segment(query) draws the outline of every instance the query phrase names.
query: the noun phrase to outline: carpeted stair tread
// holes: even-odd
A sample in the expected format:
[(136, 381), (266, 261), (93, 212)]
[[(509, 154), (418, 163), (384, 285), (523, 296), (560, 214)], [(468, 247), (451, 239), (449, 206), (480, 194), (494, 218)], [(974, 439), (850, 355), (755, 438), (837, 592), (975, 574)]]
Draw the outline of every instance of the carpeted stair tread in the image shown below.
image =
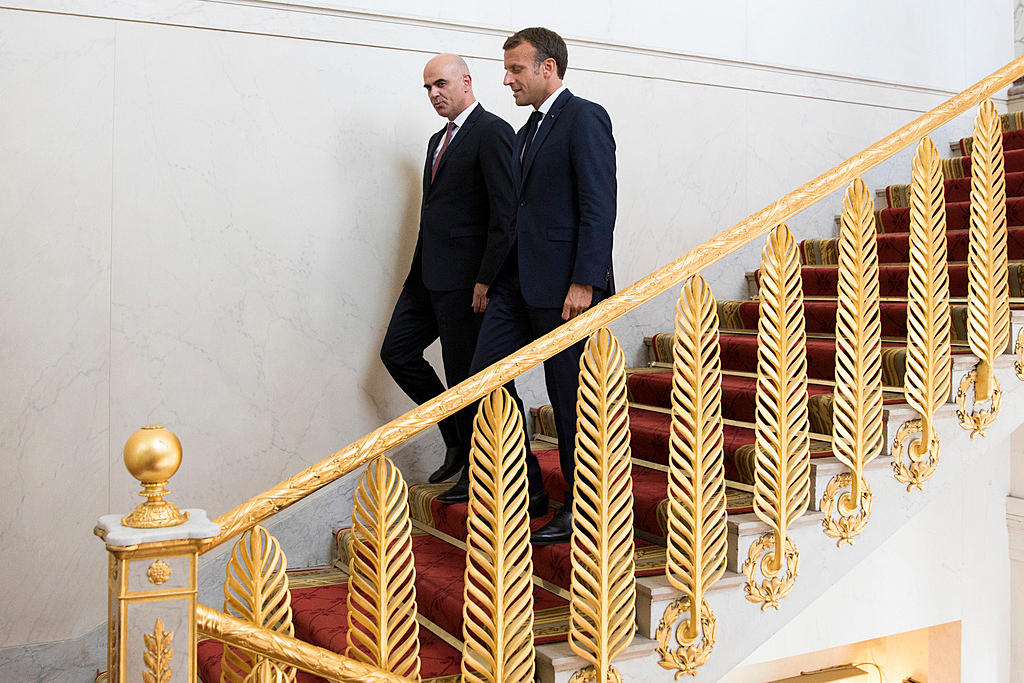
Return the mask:
[[(946, 179), (971, 177), (971, 156), (961, 156), (942, 160), (942, 173)], [(1024, 171), (1024, 149), (1013, 149), (1004, 151), (1004, 172), (1008, 174)]]
[[(291, 589), (293, 620), (296, 638), (343, 655), (347, 647), (348, 589), (347, 581), (340, 572), (325, 572), (334, 576), (309, 587)], [(424, 681), (458, 674), (460, 670), (461, 653), (432, 633), (420, 627), (420, 646), (421, 674)], [(198, 664), (201, 680), (207, 683), (220, 683), (222, 644), (214, 640), (204, 640), (198, 646)], [(324, 679), (299, 670), (296, 683), (322, 683)], [(291, 578), (303, 572), (289, 573)]]
[[(731, 375), (723, 375), (721, 383), (722, 396), (721, 401), (723, 418), (742, 421), (753, 422), (755, 418), (755, 382), (753, 378)], [(672, 371), (661, 373), (633, 373), (627, 379), (627, 387), (631, 398), (634, 402), (666, 409), (671, 409)], [(832, 393), (832, 386), (818, 384), (808, 384), (808, 395)]]
[[(836, 297), (838, 284), (838, 266), (830, 265), (817, 265), (801, 267), (802, 290), (805, 296), (824, 297)], [(880, 297), (906, 297), (909, 265), (903, 264), (880, 265), (878, 271), (879, 291)], [(964, 263), (950, 263), (947, 268), (949, 279), (949, 295), (953, 298), (963, 298), (967, 296), (968, 280), (968, 266)], [(1024, 295), (1024, 264), (1016, 262), (1010, 264), (1008, 278), (1011, 297), (1018, 297)], [(754, 274), (754, 282), (759, 284), (760, 268)]]
[[(905, 207), (882, 209), (878, 214), (877, 228), (880, 233), (908, 232), (910, 224), (910, 207)], [(965, 201), (946, 203), (946, 221), (948, 230), (965, 230), (970, 228), (970, 201)], [(1017, 227), (1024, 226), (1024, 196), (1007, 197), (1006, 204), (1006, 220), (1008, 226)], [(1024, 155), (1024, 150), (1019, 150), (1020, 155)]]
[[(461, 607), (465, 553), (444, 539), (425, 534), (414, 537), (414, 553), (416, 557), (418, 602), (422, 613), (450, 633), (452, 628), (461, 629)], [(425, 485), (410, 486), (410, 514), (422, 525), (433, 528), (461, 542), (465, 539), (466, 504), (442, 505), (434, 499), (447, 485)], [(541, 618), (535, 618), (536, 643), (564, 640), (568, 631), (566, 600), (535, 585), (534, 593), (535, 607)], [(569, 544), (533, 548), (534, 576), (567, 590), (571, 581), (571, 566)], [(531, 529), (537, 529), (551, 519), (559, 501), (564, 500), (565, 487), (558, 469), (558, 449), (536, 452), (547, 480), (553, 472), (559, 482), (546, 482), (555, 504), (546, 516), (531, 521)], [(637, 576), (653, 575), (664, 571), (664, 549), (638, 538), (634, 555)], [(457, 619), (447, 613), (457, 607), (459, 611)], [(434, 515), (440, 511), (440, 517), (423, 519), (424, 514)], [(435, 619), (429, 615), (434, 613), (442, 615)]]
[[(758, 343), (757, 336), (753, 334), (720, 334), (722, 370), (753, 373), (757, 373), (757, 351)], [(805, 342), (808, 378), (833, 381), (835, 372), (835, 341), (826, 339), (809, 339)], [(901, 378), (885, 376), (882, 382), (887, 386), (901, 386)], [(883, 348), (905, 349), (905, 345), (883, 342)]]
[[(668, 460), (670, 415), (636, 408), (630, 408), (631, 449), (633, 457), (660, 465), (668, 465)], [(755, 433), (753, 428), (735, 426), (726, 424), (723, 428), (723, 444), (725, 473), (726, 479), (747, 483), (753, 481), (749, 475), (746, 447), (754, 443)], [(812, 457), (832, 456), (831, 449), (816, 447), (812, 449)]]
[[(944, 198), (947, 203), (970, 202), (971, 182), (971, 177), (948, 178), (944, 182)], [(900, 208), (909, 207), (910, 184), (896, 184), (888, 186), (884, 189), (887, 206), (882, 208)], [(1024, 172), (1005, 173), (1007, 198), (1024, 196)], [(1017, 133), (1024, 138), (1024, 131)]]
[[(1024, 130), (1017, 129), (1013, 130), (1008, 130), (1004, 127), (1002, 134), (1002, 145), (1004, 150), (1020, 149), (1024, 149)], [(968, 156), (972, 155), (973, 145), (973, 137), (966, 137), (959, 140), (958, 145), (961, 155)]]
[[(719, 318), (722, 331), (743, 330), (756, 331), (758, 324), (759, 303), (755, 301), (719, 301)], [(804, 302), (805, 330), (807, 334), (833, 337), (835, 333), (838, 304), (838, 300), (809, 300)], [(882, 338), (905, 338), (907, 334), (907, 321), (908, 303), (903, 301), (880, 301), (879, 308)], [(953, 304), (951, 308), (952, 327), (951, 332), (951, 341), (967, 341), (967, 306), (962, 304)], [(669, 344), (670, 340), (651, 338), (650, 346)]]
[[(634, 501), (634, 527), (656, 537), (665, 537), (664, 520), (659, 520), (658, 511), (660, 503), (667, 497), (667, 473), (662, 470), (644, 466), (640, 464), (635, 464), (631, 467)], [(561, 474), (557, 450), (544, 452), (538, 456), (546, 489), (552, 500), (561, 503), (566, 499), (567, 487)], [(749, 493), (730, 488), (727, 492), (727, 512), (734, 514), (742, 514), (752, 511)]]
[[(838, 237), (827, 239), (810, 239), (802, 241), (800, 247), (801, 258), (804, 265), (836, 265), (838, 261)], [(909, 246), (909, 233), (878, 234), (876, 244), (880, 264), (891, 263), (905, 264), (908, 260)], [(947, 258), (950, 263), (967, 262), (969, 250), (969, 230), (947, 230)], [(1024, 228), (1007, 228), (1007, 244), (1008, 258), (1013, 261), (1024, 261)]]
[[(456, 638), (461, 639), (463, 619), (463, 599), (466, 552), (442, 539), (429, 535), (414, 536), (413, 546), (416, 568), (417, 605), (419, 613)], [(566, 600), (538, 586), (534, 586), (533, 594), (535, 611), (557, 611), (561, 608), (568, 609)], [(552, 642), (565, 638), (560, 634), (546, 634), (535, 638), (535, 643)]]

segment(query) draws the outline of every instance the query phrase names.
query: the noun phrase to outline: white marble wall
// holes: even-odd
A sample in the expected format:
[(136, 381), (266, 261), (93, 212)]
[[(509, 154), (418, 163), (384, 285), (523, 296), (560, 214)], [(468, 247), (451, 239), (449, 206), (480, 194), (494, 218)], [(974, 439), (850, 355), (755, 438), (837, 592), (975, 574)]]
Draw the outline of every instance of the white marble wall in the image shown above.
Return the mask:
[[(120, 447), (136, 426), (160, 421), (179, 433), (186, 460), (171, 485), (173, 500), (218, 514), (412, 407), (381, 368), (376, 353), (414, 243), (424, 140), (440, 125), (420, 91), (421, 66), (433, 51), (455, 51), (469, 56), (480, 101), (518, 126), (525, 119), (501, 85), (500, 44), (511, 29), (546, 24), (570, 37), (570, 88), (607, 106), (616, 129), (620, 183), (616, 278), (624, 286), (864, 147), (1012, 58), (1010, 10), (1001, 3), (936, 2), (921, 16), (877, 0), (816, 10), (807, 3), (738, 0), (694, 6), (660, 0), (640, 11), (621, 3), (373, 2), (361, 7), (332, 0), (269, 3), (202, 0), (18, 0), (0, 11), (0, 366), (6, 389), (0, 397), (0, 541), (5, 549), (0, 602), (0, 648), (77, 638), (103, 621), (104, 558), (89, 529), (100, 514), (129, 510), (136, 487), (120, 462)], [(350, 514), (350, 480), (285, 513), (277, 527), (294, 566), (327, 559), (329, 530)], [(614, 327), (636, 359), (642, 335), (670, 325), (672, 302), (669, 294)], [(756, 245), (708, 270), (720, 297), (742, 294), (741, 272), (755, 266)], [(397, 454), (411, 479), (424, 473), (439, 442), (432, 433)], [(837, 197), (791, 221), (799, 236), (829, 233)], [(907, 179), (906, 154), (869, 176), (874, 186)], [(962, 119), (936, 136), (941, 145), (970, 129)], [(544, 400), (535, 372), (523, 384), (532, 403)], [(211, 557), (204, 577), (215, 583), (218, 558)], [(18, 657), (0, 649), (0, 665)]]

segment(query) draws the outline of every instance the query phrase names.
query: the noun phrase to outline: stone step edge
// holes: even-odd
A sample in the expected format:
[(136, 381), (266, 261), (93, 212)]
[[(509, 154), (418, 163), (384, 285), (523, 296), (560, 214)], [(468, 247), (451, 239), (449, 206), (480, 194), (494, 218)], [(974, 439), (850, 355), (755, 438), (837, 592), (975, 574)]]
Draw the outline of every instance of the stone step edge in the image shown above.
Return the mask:
[[(588, 665), (586, 661), (573, 652), (568, 641), (541, 645), (535, 648), (536, 656), (536, 676), (538, 681), (553, 681), (558, 674), (578, 670)], [(657, 642), (635, 632), (633, 640), (615, 659), (616, 662), (625, 661), (648, 657), (658, 646)]]

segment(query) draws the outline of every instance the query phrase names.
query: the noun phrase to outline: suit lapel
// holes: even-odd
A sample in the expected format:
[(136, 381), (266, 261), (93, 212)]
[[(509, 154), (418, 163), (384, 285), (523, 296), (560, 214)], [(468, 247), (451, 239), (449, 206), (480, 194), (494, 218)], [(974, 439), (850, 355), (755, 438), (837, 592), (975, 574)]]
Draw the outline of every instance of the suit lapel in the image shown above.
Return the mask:
[(426, 197), (429, 191), (431, 184), (431, 170), (433, 163), (434, 151), (446, 130), (444, 127), (442, 130), (434, 134), (430, 139), (428, 143), (423, 176), (423, 196)]
[[(526, 156), (523, 160), (520, 187), (523, 185), (539, 150), (555, 125), (562, 109), (573, 96), (567, 88), (557, 98), (545, 116)], [(522, 142), (525, 144), (525, 135)]]
[(479, 103), (460, 128), (457, 129), (456, 134), (445, 151), (444, 155), (440, 159), (435, 178), (442, 173), (447, 161), (460, 144), (467, 138), (470, 130), (479, 118), (483, 109)]

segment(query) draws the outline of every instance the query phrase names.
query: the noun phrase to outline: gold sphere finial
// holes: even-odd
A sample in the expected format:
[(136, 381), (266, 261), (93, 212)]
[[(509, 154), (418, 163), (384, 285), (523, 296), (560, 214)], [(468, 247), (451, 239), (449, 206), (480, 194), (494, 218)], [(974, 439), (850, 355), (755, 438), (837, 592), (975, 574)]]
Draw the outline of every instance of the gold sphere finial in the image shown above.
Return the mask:
[(162, 499), (167, 492), (165, 485), (179, 468), (182, 457), (182, 447), (176, 435), (161, 425), (143, 426), (129, 437), (123, 451), (124, 462), (129, 472), (143, 484), (143, 491), (138, 494), (148, 499), (140, 504), (129, 516), (122, 518), (122, 524), (135, 528), (156, 528), (180, 525), (189, 517), (180, 512), (174, 504)]

